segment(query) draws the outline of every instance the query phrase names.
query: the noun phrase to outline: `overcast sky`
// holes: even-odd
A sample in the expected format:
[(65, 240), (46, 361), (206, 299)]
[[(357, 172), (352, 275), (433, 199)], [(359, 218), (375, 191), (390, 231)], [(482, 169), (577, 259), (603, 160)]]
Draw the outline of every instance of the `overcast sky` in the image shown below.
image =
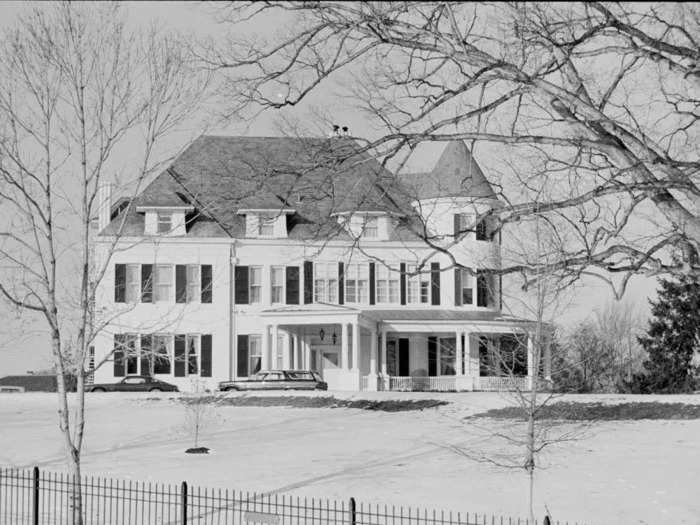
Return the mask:
[[(354, 135), (371, 137), (372, 133), (362, 115), (338, 97), (333, 85), (329, 85), (306, 103), (283, 114), (271, 112), (260, 116), (251, 122), (232, 122), (222, 127), (211, 129), (212, 133), (237, 135), (264, 136), (280, 135), (280, 119), (285, 117), (308, 119), (311, 129), (322, 131), (312, 115), (319, 111), (332, 116), (336, 123), (349, 126)], [(0, 376), (42, 368), (49, 365), (49, 340), (43, 333), (44, 321), (24, 314), (20, 316), (0, 306), (4, 319), (0, 332), (4, 342), (0, 346)], [(156, 21), (164, 27), (176, 31), (190, 33), (199, 38), (221, 38), (225, 29), (213, 19), (213, 6), (199, 3), (163, 2), (125, 3), (130, 22), (136, 24), (147, 24)], [(587, 316), (614, 298), (607, 284), (595, 281), (579, 287), (571, 294), (570, 305), (560, 318), (560, 322), (568, 325)], [(656, 280), (634, 277), (628, 287), (626, 298), (643, 315), (648, 311), (647, 298), (655, 292)], [(431, 144), (418, 150), (408, 166), (413, 171), (429, 171), (435, 163), (444, 145), (440, 144)], [(15, 23), (17, 15), (32, 5), (18, 2), (1, 2), (0, 7), (0, 29), (5, 29)], [(488, 160), (495, 152), (479, 149), (474, 154), (487, 177), (493, 177)], [(273, 32), (284, 27), (284, 20), (276, 20), (263, 30)], [(255, 31), (259, 28), (250, 27), (246, 30)]]

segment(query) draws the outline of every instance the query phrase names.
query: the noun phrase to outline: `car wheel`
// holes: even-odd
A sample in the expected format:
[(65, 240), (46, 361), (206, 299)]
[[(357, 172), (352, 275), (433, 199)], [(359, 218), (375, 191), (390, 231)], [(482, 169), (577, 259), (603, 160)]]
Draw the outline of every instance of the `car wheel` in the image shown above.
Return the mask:
[(152, 388), (148, 391), (151, 392), (162, 392), (162, 390), (161, 389), (156, 387), (157, 388)]
[(103, 393), (107, 391), (103, 388), (95, 388), (90, 391), (92, 392), (96, 392)]

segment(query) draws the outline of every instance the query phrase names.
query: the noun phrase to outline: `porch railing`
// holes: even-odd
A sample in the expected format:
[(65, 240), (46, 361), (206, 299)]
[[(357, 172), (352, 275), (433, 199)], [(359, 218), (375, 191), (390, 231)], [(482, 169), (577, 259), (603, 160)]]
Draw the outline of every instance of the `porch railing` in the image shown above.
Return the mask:
[[(390, 376), (385, 378), (377, 377), (377, 386), (376, 390), (413, 392), (417, 391), (450, 392), (464, 390), (499, 391), (530, 390), (529, 377), (495, 376), (466, 377), (448, 376)], [(360, 387), (362, 391), (372, 390), (370, 381), (375, 380), (369, 376), (361, 376), (360, 381)], [(464, 383), (464, 379), (469, 379), (469, 384)]]
[(457, 391), (456, 376), (389, 376), (389, 390), (394, 391)]

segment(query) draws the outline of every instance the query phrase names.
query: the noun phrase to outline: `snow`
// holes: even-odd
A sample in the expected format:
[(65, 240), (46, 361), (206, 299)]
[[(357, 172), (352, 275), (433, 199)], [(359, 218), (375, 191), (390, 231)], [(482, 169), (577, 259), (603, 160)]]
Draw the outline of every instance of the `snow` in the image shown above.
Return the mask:
[[(524, 471), (503, 469), (456, 454), (449, 446), (458, 446), (467, 451), (493, 451), (493, 438), (487, 439), (462, 417), (510, 403), (508, 396), (486, 393), (445, 394), (429, 393), (333, 393), (336, 397), (372, 399), (406, 398), (443, 399), (451, 403), (438, 409), (392, 413), (352, 409), (213, 407), (199, 443), (212, 449), (211, 455), (185, 455), (184, 450), (193, 445), (185, 425), (185, 410), (174, 394), (88, 394), (87, 399), (87, 426), (82, 468), (87, 475), (165, 482), (187, 481), (194, 485), (346, 500), (352, 495), (357, 501), (523, 517), (527, 515), (527, 480)], [(697, 481), (700, 477), (700, 420), (647, 420), (596, 423), (576, 440), (555, 445), (542, 458), (544, 468), (536, 475), (536, 514), (541, 518), (547, 506), (555, 519), (592, 525), (612, 523), (700, 524), (700, 501), (697, 497)], [(0, 394), (0, 465), (27, 468), (35, 465), (48, 470), (65, 469), (62, 441), (57, 425), (55, 394)], [(566, 396), (562, 400), (593, 401), (612, 403), (628, 401), (684, 402), (700, 404), (700, 396)], [(503, 423), (490, 422), (494, 429)]]

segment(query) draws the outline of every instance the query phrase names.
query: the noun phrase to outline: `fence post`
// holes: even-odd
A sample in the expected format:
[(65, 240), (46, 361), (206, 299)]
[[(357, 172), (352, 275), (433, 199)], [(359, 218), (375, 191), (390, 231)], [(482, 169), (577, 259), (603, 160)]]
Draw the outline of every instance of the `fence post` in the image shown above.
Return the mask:
[(39, 469), (36, 465), (33, 469), (33, 491), (32, 489), (33, 497), (32, 503), (33, 507), (32, 516), (32, 521), (33, 525), (39, 525)]
[(354, 498), (355, 497), (351, 497), (349, 501), (350, 523), (350, 525), (355, 525), (357, 524), (356, 517), (356, 502)]
[(187, 525), (187, 507), (188, 489), (187, 482), (183, 481), (181, 485), (181, 525)]

